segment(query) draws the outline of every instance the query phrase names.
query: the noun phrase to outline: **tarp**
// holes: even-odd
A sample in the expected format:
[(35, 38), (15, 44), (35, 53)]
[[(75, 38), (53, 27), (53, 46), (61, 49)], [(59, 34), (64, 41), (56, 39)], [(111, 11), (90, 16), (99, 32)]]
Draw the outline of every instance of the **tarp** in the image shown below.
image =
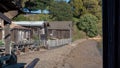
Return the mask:
[(27, 8), (23, 8), (22, 11), (26, 13), (33, 14), (40, 14), (41, 13), (48, 14), (49, 12), (50, 11), (46, 10), (41, 11), (40, 9), (36, 10), (31, 10), (31, 11)]

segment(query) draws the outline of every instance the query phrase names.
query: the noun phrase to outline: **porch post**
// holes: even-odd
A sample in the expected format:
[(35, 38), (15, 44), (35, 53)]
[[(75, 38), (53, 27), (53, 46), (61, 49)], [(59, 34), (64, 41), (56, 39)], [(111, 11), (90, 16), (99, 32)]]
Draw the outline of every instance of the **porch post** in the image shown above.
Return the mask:
[[(4, 36), (5, 46), (5, 54), (11, 54), (11, 45), (10, 47), (11, 42), (10, 35), (11, 37), (10, 30), (10, 24), (4, 24), (5, 38)], [(3, 22), (6, 23), (6, 21)]]
[(11, 20), (6, 16), (2, 13), (0, 11), (0, 18), (4, 20), (4, 31), (5, 35), (4, 39), (5, 43), (5, 54), (11, 54), (11, 50), (10, 41), (11, 43), (10, 38), (10, 34), (11, 36), (10, 32), (10, 28)]

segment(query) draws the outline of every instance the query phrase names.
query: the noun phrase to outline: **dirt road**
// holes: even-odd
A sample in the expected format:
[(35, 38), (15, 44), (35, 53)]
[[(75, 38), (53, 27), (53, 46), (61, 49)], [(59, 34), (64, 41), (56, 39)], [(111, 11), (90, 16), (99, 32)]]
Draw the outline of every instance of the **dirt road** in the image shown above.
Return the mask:
[(79, 40), (74, 42), (70, 45), (63, 46), (58, 48), (49, 50), (34, 52), (34, 53), (32, 52), (27, 54), (21, 55), (18, 57), (18, 62), (26, 63), (28, 64), (35, 58), (39, 58), (40, 60), (35, 67), (36, 68), (102, 68), (102, 57), (99, 52), (96, 46), (97, 44), (97, 42), (92, 40), (88, 40), (82, 39), (83, 40)]

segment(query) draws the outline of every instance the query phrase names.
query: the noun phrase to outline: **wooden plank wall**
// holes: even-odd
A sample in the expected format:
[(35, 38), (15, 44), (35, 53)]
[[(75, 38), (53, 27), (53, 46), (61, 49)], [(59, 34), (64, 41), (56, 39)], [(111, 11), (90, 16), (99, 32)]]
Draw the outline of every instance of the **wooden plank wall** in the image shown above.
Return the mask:
[(69, 30), (65, 30), (55, 29), (48, 29), (48, 37), (52, 37), (49, 35), (52, 33), (54, 38), (62, 39), (69, 38), (70, 38), (70, 31)]
[(25, 30), (21, 30), (15, 29), (11, 31), (11, 37), (12, 41), (16, 43), (19, 42), (19, 32), (21, 31), (25, 33), (23, 34), (22, 35), (23, 39), (22, 37), (21, 41), (30, 37), (29, 36), (28, 33), (29, 35), (29, 31)]

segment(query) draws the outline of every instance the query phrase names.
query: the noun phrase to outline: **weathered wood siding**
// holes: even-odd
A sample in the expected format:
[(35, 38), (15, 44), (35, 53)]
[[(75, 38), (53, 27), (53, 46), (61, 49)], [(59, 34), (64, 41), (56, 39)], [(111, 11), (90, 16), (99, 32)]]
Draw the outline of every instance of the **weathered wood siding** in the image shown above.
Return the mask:
[(17, 43), (24, 40), (24, 39), (31, 38), (29, 37), (30, 35), (30, 31), (24, 30), (19, 30), (15, 29), (11, 31), (11, 38), (13, 42)]
[(42, 37), (40, 37), (43, 32), (42, 33), (41, 27), (35, 26), (25, 26), (23, 27), (30, 28), (31, 29), (30, 36), (31, 39), (36, 40), (40, 39)]
[[(48, 29), (48, 37), (58, 38), (59, 39), (63, 39), (70, 38), (70, 30), (66, 30), (56, 29)], [(52, 37), (51, 35), (52, 33)]]

